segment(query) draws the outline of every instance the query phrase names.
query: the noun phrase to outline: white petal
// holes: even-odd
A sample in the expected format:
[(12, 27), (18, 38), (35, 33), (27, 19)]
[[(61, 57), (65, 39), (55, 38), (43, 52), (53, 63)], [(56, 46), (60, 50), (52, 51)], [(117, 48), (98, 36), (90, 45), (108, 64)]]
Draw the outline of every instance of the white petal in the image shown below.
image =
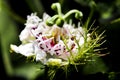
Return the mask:
[(69, 48), (70, 49), (71, 49), (73, 44), (75, 44), (75, 42), (73, 40), (69, 39), (67, 45)]
[(30, 30), (25, 28), (20, 34), (19, 36), (20, 40), (20, 41), (25, 42), (30, 42), (34, 40), (35, 38), (30, 31)]
[(31, 24), (38, 25), (40, 21), (42, 21), (37, 15), (36, 17), (36, 13), (33, 13), (29, 16), (27, 16), (27, 21), (25, 25)]
[(44, 13), (43, 16), (43, 21), (45, 21), (49, 18), (51, 17), (46, 13)]
[(36, 61), (40, 61), (45, 64), (47, 60), (46, 58), (47, 54), (42, 50), (38, 48), (40, 47), (36, 46), (35, 47), (35, 51), (36, 57)]
[(84, 31), (82, 27), (79, 27), (78, 29), (81, 34), (84, 34)]
[(28, 30), (26, 29), (24, 29), (19, 36), (20, 40), (21, 41), (26, 40), (29, 36), (30, 35)]
[(45, 64), (47, 60), (46, 57), (46, 53), (44, 51), (40, 50), (41, 51), (37, 52), (36, 57), (36, 61), (40, 61)]
[(50, 51), (54, 44), (52, 44), (53, 42), (53, 38), (52, 38), (45, 40), (41, 42), (38, 44), (40, 49), (46, 52), (50, 52)]
[(58, 56), (63, 54), (65, 51), (65, 47), (63, 41), (60, 40), (59, 43), (56, 44), (51, 50), (51, 55), (54, 55), (52, 54), (58, 55)]
[(19, 53), (19, 48), (15, 45), (11, 44), (10, 46), (11, 50), (17, 53)]
[(84, 38), (82, 37), (80, 37), (79, 44), (80, 46), (84, 44)]
[(20, 45), (18, 48), (19, 53), (25, 56), (30, 56), (34, 55), (34, 48), (32, 43), (27, 43), (29, 44)]

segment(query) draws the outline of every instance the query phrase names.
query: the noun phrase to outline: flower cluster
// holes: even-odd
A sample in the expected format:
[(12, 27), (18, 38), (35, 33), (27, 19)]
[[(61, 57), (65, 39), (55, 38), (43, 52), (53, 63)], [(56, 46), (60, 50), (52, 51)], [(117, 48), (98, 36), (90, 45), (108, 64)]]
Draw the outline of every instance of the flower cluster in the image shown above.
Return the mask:
[(102, 33), (98, 34), (96, 32), (96, 28), (93, 30), (91, 30), (91, 28), (93, 24), (88, 29), (89, 19), (88, 20), (85, 24), (81, 26), (79, 21), (77, 26), (73, 24), (71, 20), (67, 19), (71, 14), (75, 14), (75, 18), (80, 20), (81, 19), (83, 15), (82, 12), (79, 11), (74, 9), (75, 10), (71, 10), (65, 14), (62, 14), (60, 5), (59, 3), (54, 3), (51, 8), (59, 13), (51, 17), (46, 13), (43, 14), (43, 18), (42, 19), (38, 17), (36, 13), (32, 13), (31, 15), (27, 16), (27, 20), (25, 24), (25, 27), (20, 34), (19, 37), (21, 44), (18, 46), (11, 44), (10, 46), (12, 51), (16, 52), (14, 53), (19, 53), (27, 57), (33, 57), (33, 59), (42, 63), (41, 65), (47, 65), (48, 72), (48, 76), (49, 76), (51, 80), (53, 80), (54, 77), (57, 71), (57, 69), (61, 69), (67, 72), (66, 65), (68, 69), (72, 64), (77, 71), (77, 65), (80, 66), (78, 65), (84, 64), (91, 61), (95, 61), (96, 53), (97, 53), (102, 49), (99, 49), (100, 45), (101, 45), (106, 41), (100, 41), (105, 37), (103, 36), (104, 30)]
[[(64, 23), (62, 27), (62, 28), (58, 26), (55, 24), (51, 26), (49, 26), (46, 24), (46, 20), (52, 17), (50, 17), (50, 16), (45, 13), (43, 15), (43, 19), (41, 19), (35, 14), (37, 13), (33, 13), (29, 16), (27, 16), (27, 22), (25, 24), (26, 27), (24, 29), (20, 34), (19, 37), (22, 44), (18, 46), (11, 44), (11, 49), (17, 53), (19, 53), (27, 57), (30, 56), (35, 56), (36, 61), (40, 61), (44, 64), (48, 64), (52, 61), (53, 62), (59, 63), (65, 65), (63, 64), (67, 64), (64, 62), (69, 62), (69, 60), (70, 60), (76, 56), (79, 52), (79, 46), (82, 46), (84, 44), (85, 40), (83, 34), (84, 36), (85, 32), (83, 28), (79, 25), (76, 29), (74, 26), (75, 25)], [(89, 34), (87, 34), (88, 40), (90, 39)]]

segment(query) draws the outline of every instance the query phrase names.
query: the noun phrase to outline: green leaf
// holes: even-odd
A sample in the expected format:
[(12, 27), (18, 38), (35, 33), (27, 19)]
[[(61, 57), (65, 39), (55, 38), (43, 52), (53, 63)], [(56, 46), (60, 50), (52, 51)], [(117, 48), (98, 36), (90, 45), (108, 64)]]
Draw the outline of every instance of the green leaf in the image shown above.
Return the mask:
[(43, 77), (45, 68), (45, 66), (39, 62), (35, 62), (32, 57), (30, 58), (29, 56), (29, 58), (17, 53), (11, 53), (12, 63), (13, 63), (12, 66), (14, 69), (13, 70), (14, 74), (13, 72), (13, 77), (17, 77), (20, 78), (18, 77), (23, 78), (29, 80), (36, 80), (34, 79)]
[(6, 2), (2, 1), (0, 3), (0, 35), (1, 39), (0, 37), (1, 41), (1, 48), (2, 52), (1, 50), (2, 53), (0, 53), (2, 57), (3, 60), (2, 60), (4, 64), (6, 72), (6, 74), (11, 75), (13, 74), (13, 70), (11, 64), (10, 56), (9, 49), (9, 45), (14, 42), (15, 42), (17, 35), (17, 31), (15, 23), (13, 22), (11, 17), (9, 16), (8, 15), (5, 9), (2, 9), (7, 5), (3, 4)]
[(89, 61), (83, 68), (83, 73), (86, 74), (95, 74), (99, 72), (104, 73), (108, 70), (107, 66), (106, 66), (101, 58), (97, 56), (93, 56), (93, 60), (95, 61)]
[(14, 72), (15, 76), (20, 77), (22, 77), (29, 80), (34, 80), (35, 79), (39, 76), (40, 77), (44, 74), (44, 70), (45, 70), (44, 66), (39, 63), (32, 63), (28, 62), (30, 63), (22, 64), (18, 67), (15, 68)]

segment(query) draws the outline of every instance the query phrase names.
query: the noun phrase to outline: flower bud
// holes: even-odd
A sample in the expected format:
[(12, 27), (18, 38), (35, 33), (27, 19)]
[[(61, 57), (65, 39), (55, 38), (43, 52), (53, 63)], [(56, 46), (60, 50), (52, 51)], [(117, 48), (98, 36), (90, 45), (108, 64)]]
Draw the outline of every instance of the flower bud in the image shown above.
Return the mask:
[(93, 1), (92, 0), (89, 4), (92, 9), (96, 8), (96, 3)]
[(52, 66), (60, 66), (62, 62), (62, 60), (60, 59), (55, 59), (51, 58), (49, 59), (48, 60), (47, 65)]
[(62, 27), (64, 23), (64, 20), (59, 18), (58, 18), (56, 22), (57, 26)]
[(57, 11), (57, 7), (56, 3), (55, 3), (51, 5), (51, 8), (55, 11)]
[(50, 26), (54, 25), (54, 23), (51, 19), (47, 19), (46, 22), (47, 25)]
[(76, 19), (80, 19), (84, 16), (83, 15), (80, 11), (79, 13), (75, 13), (75, 17)]

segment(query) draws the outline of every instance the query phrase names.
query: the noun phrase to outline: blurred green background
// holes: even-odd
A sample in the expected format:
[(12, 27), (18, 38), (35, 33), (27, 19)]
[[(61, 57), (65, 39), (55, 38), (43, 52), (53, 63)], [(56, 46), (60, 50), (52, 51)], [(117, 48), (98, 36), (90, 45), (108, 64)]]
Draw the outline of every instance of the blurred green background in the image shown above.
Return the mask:
[[(93, 14), (90, 23), (91, 24), (95, 19), (96, 21), (94, 25), (95, 26), (100, 26), (101, 30), (106, 30), (106, 34), (105, 32), (106, 37), (104, 38), (108, 41), (103, 45), (103, 47), (107, 47), (109, 49), (102, 51), (103, 54), (108, 52), (111, 53), (107, 55), (102, 57), (101, 58), (106, 66), (108, 67), (108, 71), (104, 74), (101, 74), (97, 73), (94, 75), (86, 76), (90, 79), (85, 78), (85, 80), (90, 80), (91, 77), (94, 80), (120, 80), (120, 76), (119, 78), (120, 72), (120, 55), (119, 57), (120, 51), (119, 52), (120, 44), (120, 0), (0, 0), (0, 61), (1, 65), (0, 72), (2, 73), (0, 79), (0, 80), (9, 79), (36, 79), (37, 76), (37, 79), (43, 79), (43, 76), (38, 76), (41, 75), (42, 75), (44, 71), (44, 66), (40, 66), (40, 63), (30, 62), (29, 63), (25, 60), (27, 59), (21, 55), (18, 54), (10, 53), (10, 50), (9, 45), (12, 44), (10, 43), (19, 45), (20, 43), (19, 38), (18, 36), (25, 26), (24, 24), (26, 19), (27, 19), (27, 15), (29, 15), (34, 12), (37, 12), (37, 15), (41, 18), (42, 18), (42, 14), (45, 12), (52, 16), (53, 15), (56, 13), (52, 10), (51, 9), (51, 4), (55, 2), (60, 2), (60, 5), (61, 3), (63, 13), (65, 13), (70, 10), (73, 9), (77, 9), (83, 12), (84, 15), (82, 21), (84, 24), (85, 22), (89, 16), (90, 12), (93, 11)], [(91, 3), (93, 1), (97, 4), (93, 7)], [(76, 22), (76, 20), (72, 20), (75, 22)], [(98, 77), (102, 77), (101, 79)], [(35, 70), (40, 69), (37, 71)]]

